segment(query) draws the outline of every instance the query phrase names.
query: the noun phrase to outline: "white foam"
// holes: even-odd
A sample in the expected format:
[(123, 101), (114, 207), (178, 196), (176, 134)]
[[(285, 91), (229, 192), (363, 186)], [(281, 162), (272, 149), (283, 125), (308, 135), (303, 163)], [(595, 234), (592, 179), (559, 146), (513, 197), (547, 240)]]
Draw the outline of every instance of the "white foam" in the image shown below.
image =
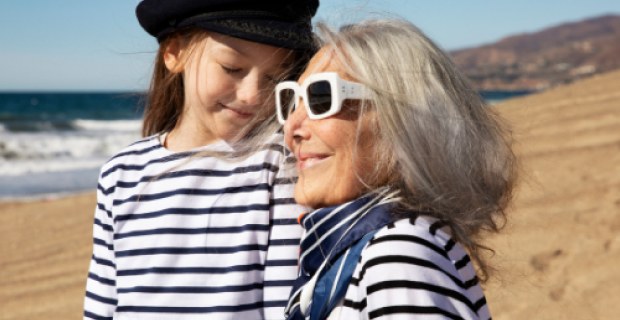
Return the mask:
[(89, 120), (79, 119), (72, 122), (77, 129), (87, 130), (91, 130), (98, 131), (105, 130), (120, 131), (124, 131), (135, 132), (140, 130), (141, 124), (141, 120)]
[[(4, 132), (0, 133), (0, 175), (19, 176), (17, 175), (46, 172), (53, 172), (100, 167), (108, 158), (140, 137), (139, 126), (139, 121), (124, 121), (120, 124), (113, 121), (87, 121), (83, 123), (88, 129), (74, 131)], [(111, 129), (110, 122), (116, 129)]]

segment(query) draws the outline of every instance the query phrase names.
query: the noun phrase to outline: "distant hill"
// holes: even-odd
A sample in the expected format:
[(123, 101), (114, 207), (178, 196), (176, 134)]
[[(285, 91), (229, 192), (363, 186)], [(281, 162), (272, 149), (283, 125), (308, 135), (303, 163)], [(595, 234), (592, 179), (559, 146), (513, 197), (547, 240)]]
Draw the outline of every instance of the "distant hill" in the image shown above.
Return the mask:
[(620, 68), (620, 15), (607, 15), (605, 16), (564, 24), (537, 32), (510, 36), (492, 44), (450, 52), (454, 61), (469, 77), (479, 90), (539, 90), (565, 83), (569, 83), (579, 78)]

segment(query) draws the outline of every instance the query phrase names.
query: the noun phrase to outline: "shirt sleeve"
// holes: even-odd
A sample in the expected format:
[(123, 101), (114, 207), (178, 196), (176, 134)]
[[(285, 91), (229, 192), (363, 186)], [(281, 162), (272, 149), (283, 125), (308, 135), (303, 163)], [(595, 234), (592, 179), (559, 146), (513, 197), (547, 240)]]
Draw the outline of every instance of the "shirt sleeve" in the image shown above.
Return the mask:
[(114, 230), (114, 226), (111, 209), (111, 196), (112, 188), (105, 189), (100, 178), (97, 190), (97, 204), (94, 215), (93, 236), (93, 252), (89, 267), (84, 304), (84, 319), (112, 319), (117, 305), (116, 276), (116, 270), (113, 239)]
[(299, 245), (302, 229), (297, 222), (297, 217), (307, 209), (296, 204), (293, 196), (295, 179), (293, 165), (290, 158), (285, 158), (278, 164), (279, 168), (272, 185), (270, 204), (270, 224), (269, 243), (266, 258), (264, 276), (264, 305), (265, 319), (284, 319), (284, 308), (288, 300), (292, 284), (297, 275), (297, 262), (299, 254)]
[[(356, 272), (358, 278), (354, 278), (350, 286), (359, 286), (355, 291), (357, 296), (348, 295), (343, 303), (365, 315), (367, 319), (408, 319), (412, 317), (419, 319), (487, 319), (487, 317), (480, 317), (479, 311), (486, 303), (474, 272), (470, 273), (472, 278), (464, 279), (459, 265), (451, 259), (442, 246), (424, 233), (401, 232), (392, 232), (388, 231), (372, 240), (363, 252), (361, 261)], [(461, 267), (471, 268), (471, 265)], [(462, 254), (466, 257), (464, 250)]]

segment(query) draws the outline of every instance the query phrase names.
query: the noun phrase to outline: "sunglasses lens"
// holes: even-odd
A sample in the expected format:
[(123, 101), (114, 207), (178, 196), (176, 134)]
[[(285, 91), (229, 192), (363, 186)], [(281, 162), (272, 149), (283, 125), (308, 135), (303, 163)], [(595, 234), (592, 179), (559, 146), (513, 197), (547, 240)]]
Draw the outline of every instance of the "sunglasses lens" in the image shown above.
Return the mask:
[(311, 111), (314, 115), (321, 115), (329, 111), (331, 107), (332, 103), (332, 92), (330, 84), (328, 81), (318, 81), (313, 83), (308, 86), (308, 99), (309, 107)]
[(295, 108), (295, 91), (292, 89), (281, 89), (278, 94), (280, 101), (280, 105), (279, 105), (281, 113), (284, 119), (288, 118), (289, 114), (293, 112)]

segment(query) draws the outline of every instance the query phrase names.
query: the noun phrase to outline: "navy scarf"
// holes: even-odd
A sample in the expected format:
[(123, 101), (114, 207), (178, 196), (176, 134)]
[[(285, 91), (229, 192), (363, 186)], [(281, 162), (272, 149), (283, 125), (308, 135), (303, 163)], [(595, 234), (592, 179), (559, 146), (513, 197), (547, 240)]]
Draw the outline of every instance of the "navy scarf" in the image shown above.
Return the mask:
[(390, 223), (395, 219), (391, 216), (392, 208), (399, 199), (395, 196), (396, 192), (391, 192), (387, 187), (376, 193), (369, 194), (350, 202), (337, 206), (319, 209), (304, 216), (300, 223), (306, 231), (301, 243), (301, 247), (298, 278), (294, 282), (285, 312), (288, 320), (304, 320), (309, 314), (310, 308), (301, 296), (307, 295), (312, 291), (317, 278), (321, 277), (337, 260), (341, 264), (342, 259), (338, 260), (343, 253), (366, 235), (377, 230)]

